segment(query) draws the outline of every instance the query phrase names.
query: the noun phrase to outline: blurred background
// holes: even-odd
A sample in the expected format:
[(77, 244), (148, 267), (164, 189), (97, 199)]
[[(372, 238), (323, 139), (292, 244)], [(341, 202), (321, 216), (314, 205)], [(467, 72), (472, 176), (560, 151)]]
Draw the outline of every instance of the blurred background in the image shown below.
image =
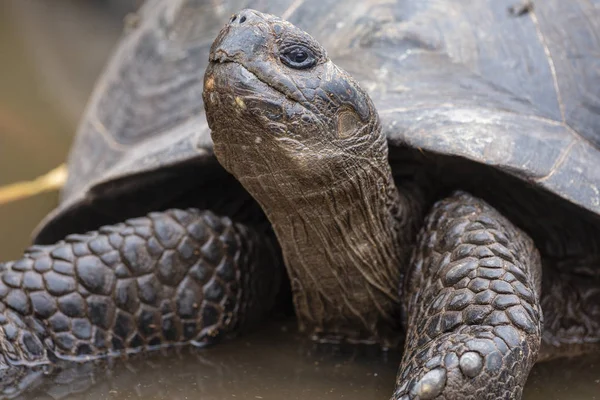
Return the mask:
[[(65, 160), (79, 117), (83, 110), (94, 83), (122, 30), (124, 18), (140, 4), (141, 0), (2, 0), (0, 7), (0, 185), (34, 178), (54, 168)], [(0, 255), (5, 259), (17, 257), (29, 243), (31, 231), (57, 203), (57, 193), (49, 193), (5, 205), (0, 207)]]
[[(139, 6), (141, 0), (1, 0), (0, 9), (0, 185), (35, 178), (64, 162), (80, 116), (97, 77), (119, 38), (128, 14)], [(114, 367), (106, 384), (97, 384), (84, 395), (75, 395), (74, 398), (115, 399), (138, 398), (171, 399), (198, 398), (219, 400), (235, 398), (248, 399), (385, 399), (391, 392), (399, 358), (398, 354), (384, 355), (315, 347), (297, 335), (291, 323), (268, 327), (261, 332), (197, 353), (171, 357), (153, 356), (141, 363)], [(600, 357), (592, 356), (570, 360), (560, 360), (535, 366), (527, 386), (525, 399), (600, 399)], [(0, 261), (18, 257), (29, 243), (31, 231), (57, 203), (58, 195), (53, 192), (0, 206)], [(52, 392), (52, 398), (60, 398), (74, 390), (72, 377), (69, 384)]]

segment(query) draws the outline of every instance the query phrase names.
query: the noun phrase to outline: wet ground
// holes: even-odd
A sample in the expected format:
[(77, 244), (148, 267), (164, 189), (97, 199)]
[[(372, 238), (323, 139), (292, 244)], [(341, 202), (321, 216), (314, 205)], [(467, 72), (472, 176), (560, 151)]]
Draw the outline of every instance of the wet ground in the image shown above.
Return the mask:
[[(388, 398), (393, 388), (399, 353), (382, 354), (372, 349), (343, 349), (315, 346), (298, 335), (292, 322), (287, 321), (273, 324), (256, 333), (203, 350), (184, 349), (164, 355), (157, 354), (107, 366), (82, 366), (62, 373), (53, 380), (42, 379), (37, 390), (27, 395), (26, 399), (70, 398), (77, 399), (197, 399), (210, 400), (243, 399), (379, 400)], [(53, 7), (29, 7), (36, 3), (32, 0), (15, 0), (0, 3), (0, 172), (0, 185), (37, 176), (53, 168), (65, 159), (77, 119), (96, 75), (119, 33), (122, 10), (107, 11), (100, 1), (90, 1), (91, 8), (74, 7), (77, 1), (53, 0)], [(525, 400), (548, 399), (600, 399), (600, 355), (542, 363), (534, 367), (525, 391)], [(51, 193), (0, 207), (0, 260), (17, 257), (29, 241), (29, 234), (38, 222), (57, 203), (57, 194)]]

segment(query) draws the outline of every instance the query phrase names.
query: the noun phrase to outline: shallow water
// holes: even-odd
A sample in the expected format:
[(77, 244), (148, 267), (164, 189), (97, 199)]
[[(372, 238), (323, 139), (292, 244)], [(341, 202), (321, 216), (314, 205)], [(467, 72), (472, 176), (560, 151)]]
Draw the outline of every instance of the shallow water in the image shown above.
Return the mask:
[[(37, 390), (26, 395), (26, 399), (47, 398), (100, 399), (186, 399), (201, 398), (205, 400), (244, 399), (351, 399), (387, 399), (392, 391), (399, 357), (397, 353), (381, 353), (373, 349), (343, 349), (314, 345), (297, 334), (293, 322), (286, 321), (271, 324), (254, 333), (202, 350), (183, 349), (166, 355), (156, 354), (108, 366), (80, 366), (51, 380), (42, 380)], [(79, 9), (79, 14), (68, 14), (77, 1), (53, 0), (57, 6), (52, 12), (37, 8), (36, 15), (22, 14), (32, 10), (15, 4), (35, 4), (31, 1), (14, 0), (0, 3), (0, 144), (0, 184), (34, 177), (54, 167), (65, 159), (76, 121), (94, 80), (119, 33), (122, 10), (110, 14), (103, 8)], [(541, 363), (534, 367), (525, 391), (525, 399), (600, 399), (600, 355)], [(29, 241), (29, 234), (37, 223), (57, 203), (57, 195), (52, 193), (0, 207), (0, 259), (16, 258)], [(78, 34), (78, 26), (92, 26), (93, 35)], [(91, 2), (96, 8), (102, 2)], [(49, 57), (40, 48), (52, 53)], [(62, 385), (52, 385), (58, 379)]]
[[(51, 379), (24, 398), (33, 399), (48, 393), (54, 398), (61, 398), (71, 392), (70, 399), (186, 399), (223, 400), (228, 399), (301, 400), (305, 399), (320, 400), (346, 399), (351, 400), (386, 400), (392, 391), (400, 353), (381, 353), (373, 348), (342, 348), (312, 344), (297, 333), (293, 322), (284, 321), (271, 324), (256, 332), (206, 349), (186, 348), (143, 357), (109, 366), (80, 366), (76, 370), (62, 372), (57, 379), (63, 384), (54, 386)], [(539, 365), (534, 368), (525, 391), (524, 400), (547, 399), (600, 399), (600, 356), (560, 360)]]

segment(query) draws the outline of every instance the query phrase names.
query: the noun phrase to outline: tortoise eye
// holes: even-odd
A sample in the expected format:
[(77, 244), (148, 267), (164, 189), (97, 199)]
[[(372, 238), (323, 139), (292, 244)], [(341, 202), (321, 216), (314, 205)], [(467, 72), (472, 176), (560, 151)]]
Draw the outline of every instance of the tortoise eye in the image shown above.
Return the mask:
[(297, 69), (306, 69), (311, 67), (316, 64), (316, 58), (311, 50), (303, 46), (295, 46), (286, 49), (282, 52), (280, 57), (282, 62), (286, 65), (292, 68)]

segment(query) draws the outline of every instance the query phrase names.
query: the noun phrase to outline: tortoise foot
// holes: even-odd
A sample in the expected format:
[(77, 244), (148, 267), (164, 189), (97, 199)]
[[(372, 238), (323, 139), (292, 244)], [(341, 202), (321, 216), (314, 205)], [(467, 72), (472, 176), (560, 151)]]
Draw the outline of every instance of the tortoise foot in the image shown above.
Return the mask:
[[(61, 359), (79, 362), (102, 357), (121, 355), (153, 350), (161, 347), (185, 344), (204, 346), (260, 320), (270, 309), (279, 284), (279, 263), (269, 240), (251, 229), (234, 223), (230, 219), (195, 210), (170, 210), (134, 219), (84, 235), (72, 235), (52, 246), (34, 246), (27, 251), (22, 259), (0, 265), (0, 371), (18, 366), (37, 367)], [(28, 381), (34, 375), (7, 372), (19, 382), (2, 381), (2, 389), (20, 391), (23, 380)]]
[(408, 332), (402, 364), (400, 368), (394, 400), (424, 399), (519, 399), (530, 369), (536, 360), (541, 341), (542, 317), (538, 294), (541, 275), (540, 257), (531, 239), (484, 202), (465, 193), (459, 192), (434, 206), (419, 237), (405, 288), (408, 299)]

